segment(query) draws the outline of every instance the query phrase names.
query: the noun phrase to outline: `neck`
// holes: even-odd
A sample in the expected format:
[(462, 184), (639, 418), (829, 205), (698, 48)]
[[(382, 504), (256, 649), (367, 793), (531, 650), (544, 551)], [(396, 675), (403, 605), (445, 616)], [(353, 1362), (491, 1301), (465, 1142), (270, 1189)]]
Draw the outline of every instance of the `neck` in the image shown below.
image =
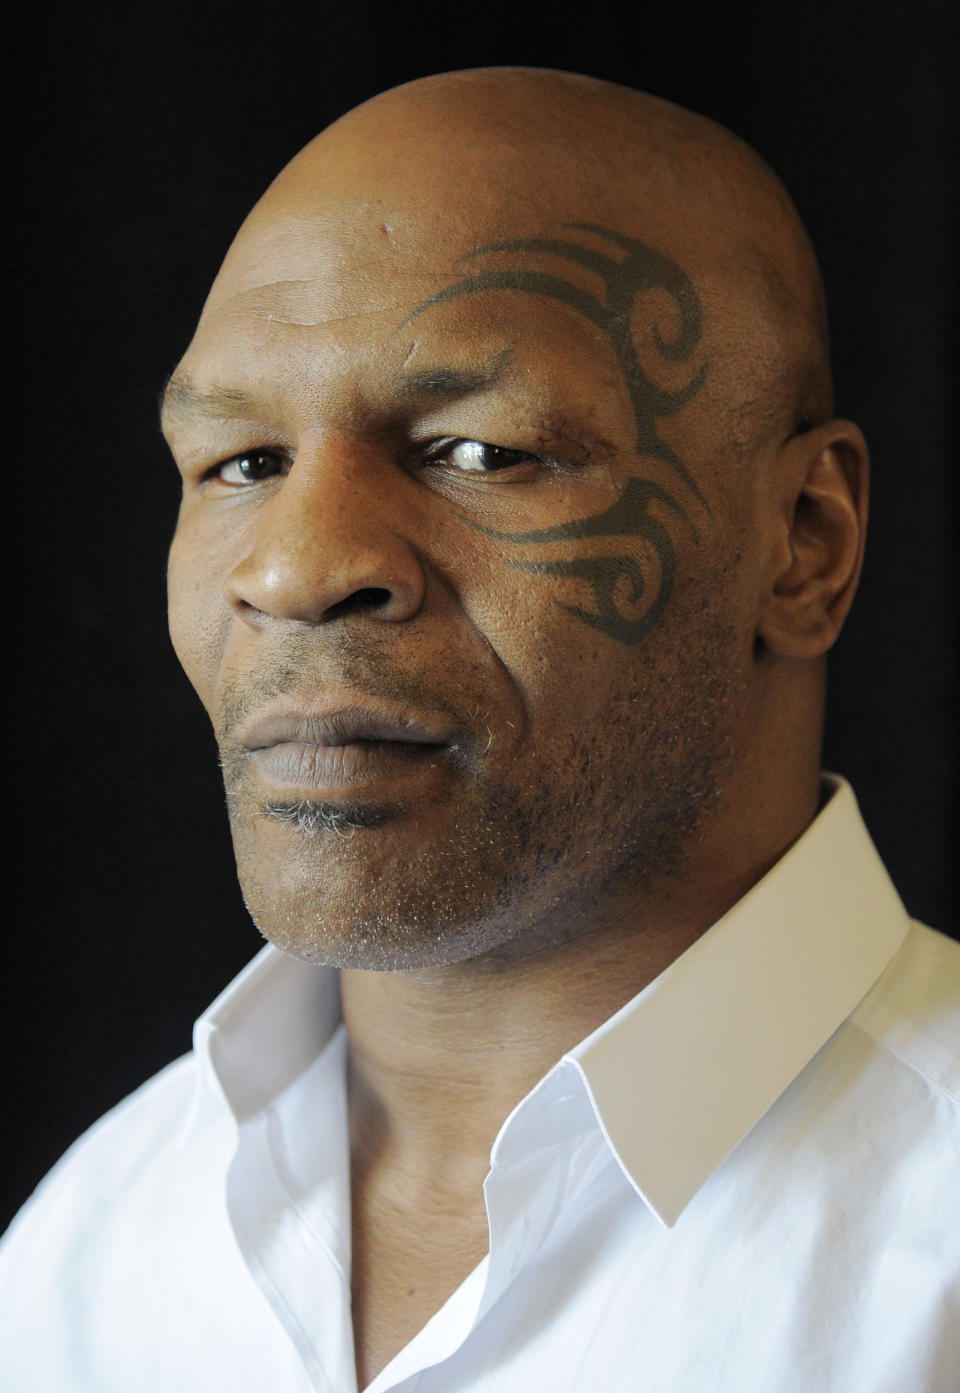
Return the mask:
[[(545, 928), (533, 946), (498, 950), (465, 962), (400, 972), (344, 971), (342, 979), (343, 1004), (350, 1045), (350, 1101), (355, 1162), (392, 1160), (409, 1173), (421, 1170), (426, 1184), (442, 1184), (446, 1167), (450, 1186), (478, 1184), (485, 1173), (491, 1145), (506, 1116), (557, 1060), (654, 979), (759, 879), (803, 827), (797, 827), (781, 844), (737, 875), (722, 874), (719, 861), (706, 877), (697, 876), (654, 895), (631, 888), (621, 903), (583, 914), (582, 927)], [(692, 894), (691, 881), (712, 886), (709, 896)]]

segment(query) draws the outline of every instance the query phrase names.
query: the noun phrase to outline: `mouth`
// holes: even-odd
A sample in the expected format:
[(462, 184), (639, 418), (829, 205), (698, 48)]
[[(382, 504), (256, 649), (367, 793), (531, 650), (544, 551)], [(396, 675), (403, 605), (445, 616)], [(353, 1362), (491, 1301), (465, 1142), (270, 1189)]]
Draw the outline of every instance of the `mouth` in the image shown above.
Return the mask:
[[(421, 720), (373, 707), (345, 707), (322, 711), (286, 708), (264, 712), (244, 725), (236, 740), (237, 764), (271, 787), (314, 797), (333, 797), (348, 790), (355, 795), (365, 784), (372, 788), (449, 768), (458, 747), (457, 732), (440, 722)], [(225, 760), (225, 769), (235, 762)]]

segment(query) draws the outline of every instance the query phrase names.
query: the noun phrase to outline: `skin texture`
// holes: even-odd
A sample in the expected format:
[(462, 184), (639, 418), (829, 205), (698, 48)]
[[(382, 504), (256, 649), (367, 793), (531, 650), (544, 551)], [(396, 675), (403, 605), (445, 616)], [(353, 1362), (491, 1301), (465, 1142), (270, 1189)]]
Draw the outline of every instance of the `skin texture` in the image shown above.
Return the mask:
[(184, 498), (170, 563), (171, 635), (218, 734), (242, 889), (261, 931), (288, 952), (341, 966), (350, 1051), (355, 1333), (361, 1387), (416, 1331), (487, 1250), (481, 1184), (498, 1125), (548, 1067), (702, 934), (792, 843), (816, 812), (825, 655), (846, 615), (860, 568), (866, 508), (866, 450), (856, 426), (833, 420), (822, 293), (806, 235), (775, 177), (735, 136), (665, 102), (581, 77), (530, 70), (480, 70), (427, 79), (376, 98), (334, 125), (290, 163), (245, 222), (214, 284), (195, 337), (168, 388), (163, 426), (184, 478)]

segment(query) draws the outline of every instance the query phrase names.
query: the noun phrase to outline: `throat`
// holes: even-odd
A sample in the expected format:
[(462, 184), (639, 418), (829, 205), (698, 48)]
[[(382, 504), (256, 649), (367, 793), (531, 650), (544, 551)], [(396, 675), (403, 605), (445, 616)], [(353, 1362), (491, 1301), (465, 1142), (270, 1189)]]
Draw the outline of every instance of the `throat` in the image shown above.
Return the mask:
[(425, 1174), (413, 1179), (387, 1153), (374, 1159), (354, 1157), (351, 1167), (351, 1214), (352, 1248), (351, 1279), (353, 1332), (358, 1386), (362, 1390), (418, 1333), (431, 1318), (439, 1311), (487, 1253), (488, 1236), (481, 1177), (462, 1191), (453, 1191)]
[(389, 1076), (352, 1048), (348, 1057), (348, 1099), (351, 1147), (352, 1310), (358, 1385), (361, 1389), (408, 1344), (486, 1256), (488, 1235), (483, 1189), (491, 1146), (503, 1117), (481, 1119), (477, 1112), (483, 1090), (471, 1089), (402, 1069)]

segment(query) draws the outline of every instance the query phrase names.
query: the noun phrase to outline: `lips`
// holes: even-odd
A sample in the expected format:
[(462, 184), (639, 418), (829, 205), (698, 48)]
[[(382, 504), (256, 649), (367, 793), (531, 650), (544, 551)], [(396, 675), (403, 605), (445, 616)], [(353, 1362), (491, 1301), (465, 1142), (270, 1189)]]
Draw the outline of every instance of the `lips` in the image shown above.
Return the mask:
[(346, 707), (323, 713), (284, 710), (269, 712), (254, 718), (239, 734), (239, 742), (249, 753), (287, 743), (307, 744), (319, 747), (341, 747), (359, 743), (394, 743), (443, 746), (450, 743), (454, 732), (371, 708)]
[(380, 785), (438, 769), (456, 743), (456, 732), (440, 721), (413, 719), (409, 716), (370, 706), (345, 706), (323, 711), (285, 707), (255, 714), (238, 733), (236, 747), (246, 771), (254, 770), (266, 783), (290, 790), (333, 793), (348, 787), (355, 793), (361, 784)]

